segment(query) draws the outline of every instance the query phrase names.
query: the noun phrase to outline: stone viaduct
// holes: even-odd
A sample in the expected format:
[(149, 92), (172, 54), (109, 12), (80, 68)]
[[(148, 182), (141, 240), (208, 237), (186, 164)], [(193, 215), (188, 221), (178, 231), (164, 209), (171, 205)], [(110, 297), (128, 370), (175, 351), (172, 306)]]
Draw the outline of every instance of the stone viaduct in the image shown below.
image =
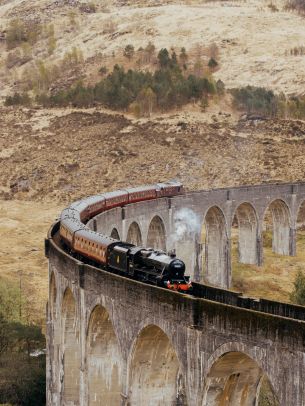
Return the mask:
[(251, 300), (226, 290), (231, 284), (231, 231), (238, 233), (239, 262), (261, 265), (263, 261), (263, 240), (264, 220), (270, 220), (273, 232), (272, 247), (275, 252), (285, 255), (296, 255), (296, 228), (305, 221), (301, 214), (305, 211), (305, 183), (241, 187), (195, 192), (180, 196), (139, 203), (105, 212), (90, 221), (89, 226), (93, 229), (140, 245), (157, 247), (165, 250), (176, 249), (178, 256), (184, 260), (194, 281), (206, 282), (219, 288), (209, 288), (194, 282), (194, 296), (183, 295), (114, 275), (75, 260), (62, 250), (56, 243), (57, 224), (52, 228), (46, 242), (46, 254), (49, 259), (50, 292), (47, 313), (47, 405), (231, 405), (258, 405), (258, 396), (263, 379), (268, 379), (280, 406), (305, 406), (305, 308), (260, 300)]

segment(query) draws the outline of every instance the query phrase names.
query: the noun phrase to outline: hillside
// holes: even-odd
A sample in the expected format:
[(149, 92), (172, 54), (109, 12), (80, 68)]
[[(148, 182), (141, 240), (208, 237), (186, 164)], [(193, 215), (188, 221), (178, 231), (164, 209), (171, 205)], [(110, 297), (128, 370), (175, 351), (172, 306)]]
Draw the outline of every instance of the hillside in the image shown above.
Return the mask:
[(248, 120), (243, 117), (239, 119), (224, 111), (217, 111), (205, 114), (205, 121), (196, 113), (186, 112), (139, 120), (116, 114), (110, 114), (97, 110), (58, 110), (2, 108), (0, 115), (1, 134), (0, 139), (0, 175), (1, 185), (0, 196), (5, 199), (55, 200), (65, 202), (87, 195), (127, 185), (136, 185), (176, 178), (181, 179), (189, 190), (195, 189), (270, 182), (296, 181), (304, 179), (305, 167), (304, 157), (305, 151), (305, 123), (301, 121), (277, 120)]
[[(0, 77), (4, 83), (0, 90), (0, 96), (4, 97), (16, 90), (23, 89), (33, 77), (38, 64), (43, 61), (45, 68), (59, 67), (51, 87), (56, 88), (72, 83), (81, 76), (88, 82), (95, 82), (100, 79), (97, 73), (100, 66), (105, 66), (110, 70), (115, 63), (121, 63), (127, 66), (136, 64), (136, 60), (130, 61), (123, 57), (123, 50), (126, 45), (132, 44), (136, 50), (152, 42), (157, 49), (173, 47), (178, 53), (183, 46), (188, 50), (190, 66), (199, 57), (207, 56), (211, 46), (216, 47), (219, 60), (219, 68), (215, 75), (216, 79), (221, 79), (228, 88), (250, 85), (266, 87), (289, 95), (305, 93), (305, 56), (302, 50), (305, 45), (304, 32), (304, 18), (295, 13), (286, 11), (284, 7), (285, 3), (279, 0), (271, 2), (262, 0), (208, 2), (198, 1), (177, 2), (173, 1), (141, 1), (133, 2), (121, 1), (83, 2), (76, 0), (62, 0), (54, 2), (46, 0), (32, 0), (28, 1), (6, 0), (0, 2), (0, 56)], [(30, 43), (23, 47), (7, 49), (5, 38), (10, 22), (19, 18), (31, 31)], [(81, 53), (84, 61), (78, 66), (61, 68), (65, 56), (74, 46)], [(294, 48), (300, 49), (298, 55), (290, 55)]]
[[(188, 189), (212, 188), (233, 185), (304, 180), (305, 168), (305, 123), (301, 121), (279, 120), (253, 120), (235, 117), (228, 112), (211, 109), (203, 117), (192, 111), (139, 120), (95, 109), (87, 110), (59, 110), (2, 108), (0, 112), (0, 173), (1, 191), (0, 199), (2, 229), (0, 242), (1, 270), (0, 276), (18, 282), (22, 271), (23, 289), (29, 298), (34, 294), (35, 300), (30, 300), (29, 307), (35, 318), (41, 319), (47, 294), (47, 263), (43, 253), (43, 239), (47, 232), (48, 227), (66, 204), (80, 197), (129, 185), (136, 185), (176, 178), (181, 179)], [(266, 267), (261, 269), (236, 265), (233, 273), (234, 287), (256, 296), (262, 295), (288, 301), (294, 277), (298, 269), (304, 269), (305, 265), (303, 258), (284, 258), (272, 255), (269, 249)]]

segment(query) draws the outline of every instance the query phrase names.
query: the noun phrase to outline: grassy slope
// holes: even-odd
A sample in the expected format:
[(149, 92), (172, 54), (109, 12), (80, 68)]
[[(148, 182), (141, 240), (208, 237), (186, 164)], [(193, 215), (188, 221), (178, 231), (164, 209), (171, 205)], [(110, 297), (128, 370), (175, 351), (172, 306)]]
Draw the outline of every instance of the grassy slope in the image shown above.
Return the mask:
[(297, 257), (283, 256), (273, 253), (270, 245), (264, 246), (264, 263), (263, 267), (241, 264), (238, 262), (237, 241), (235, 238), (232, 242), (232, 248), (233, 288), (243, 292), (247, 295), (257, 297), (262, 297), (282, 301), (289, 301), (289, 295), (293, 288), (293, 282), (298, 271), (305, 270), (305, 232), (298, 232), (297, 241)]
[(27, 314), (29, 321), (43, 321), (44, 317), (48, 290), (47, 261), (44, 255), (44, 238), (50, 225), (58, 214), (60, 210), (59, 206), (51, 203), (41, 203), (13, 201), (0, 201), (0, 225), (1, 223), (0, 254), (1, 261), (0, 270), (0, 277), (8, 281), (15, 283), (19, 286), (21, 274), (21, 289), (26, 301), (23, 311)]

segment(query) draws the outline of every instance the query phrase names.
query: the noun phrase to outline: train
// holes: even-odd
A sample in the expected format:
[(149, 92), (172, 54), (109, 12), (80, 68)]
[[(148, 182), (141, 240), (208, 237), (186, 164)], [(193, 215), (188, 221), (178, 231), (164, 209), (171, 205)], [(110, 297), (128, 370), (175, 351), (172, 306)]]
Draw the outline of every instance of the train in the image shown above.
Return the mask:
[(156, 249), (135, 246), (127, 242), (121, 241), (91, 230), (86, 224), (91, 218), (104, 211), (138, 202), (179, 195), (184, 193), (183, 185), (179, 182), (173, 181), (140, 187), (124, 189), (94, 196), (79, 200), (73, 203), (61, 212), (59, 234), (63, 245), (73, 255), (80, 259), (84, 258), (108, 271), (129, 277), (144, 282), (180, 292), (188, 292), (192, 290), (192, 284), (189, 276), (185, 275), (185, 263), (173, 253), (168, 254)]

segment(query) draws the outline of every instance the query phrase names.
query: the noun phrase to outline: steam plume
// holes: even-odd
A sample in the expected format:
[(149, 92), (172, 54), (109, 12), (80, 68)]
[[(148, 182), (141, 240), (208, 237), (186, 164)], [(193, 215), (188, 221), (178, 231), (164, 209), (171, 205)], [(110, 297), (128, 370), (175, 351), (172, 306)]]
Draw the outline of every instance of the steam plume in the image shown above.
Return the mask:
[(183, 208), (176, 212), (174, 216), (175, 232), (174, 238), (177, 242), (183, 239), (194, 235), (200, 232), (201, 226), (199, 216), (192, 210), (188, 208)]

